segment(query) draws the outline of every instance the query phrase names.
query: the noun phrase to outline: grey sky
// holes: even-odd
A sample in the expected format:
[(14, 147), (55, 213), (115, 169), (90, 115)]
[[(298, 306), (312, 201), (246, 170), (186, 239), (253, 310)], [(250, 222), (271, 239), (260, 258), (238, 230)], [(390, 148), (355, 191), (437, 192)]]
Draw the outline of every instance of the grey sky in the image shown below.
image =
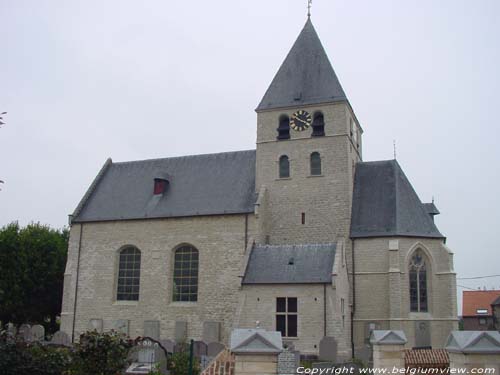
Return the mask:
[[(1, 57), (0, 62), (0, 111), (7, 111), (7, 124), (0, 129), (0, 179), (6, 180), (0, 193), (0, 226), (18, 219), (21, 225), (36, 220), (59, 228), (67, 223), (67, 215), (73, 210), (107, 157), (120, 161), (255, 148), (256, 118), (254, 110), (306, 20), (306, 0), (200, 1), (42, 1), (0, 0)], [(498, 112), (500, 105), (500, 2), (496, 0), (391, 1), (315, 0), (311, 18), (364, 130), (364, 160), (391, 159), (393, 154), (392, 141), (396, 138), (398, 160), (423, 201), (430, 201), (433, 195), (442, 214), (435, 220), (455, 254), (455, 267), (459, 277), (499, 274), (498, 229), (500, 222), (500, 167)], [(500, 278), (457, 282), (460, 286), (500, 288)]]

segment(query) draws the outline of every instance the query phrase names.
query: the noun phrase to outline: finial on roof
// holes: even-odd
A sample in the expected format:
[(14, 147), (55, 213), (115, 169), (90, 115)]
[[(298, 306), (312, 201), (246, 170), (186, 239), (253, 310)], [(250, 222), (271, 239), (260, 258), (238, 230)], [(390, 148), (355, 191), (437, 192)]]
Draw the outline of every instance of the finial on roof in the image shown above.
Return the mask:
[(312, 0), (308, 0), (308, 11), (307, 15), (309, 19), (311, 15), (311, 12)]
[(394, 160), (396, 160), (396, 140), (393, 140), (393, 146)]

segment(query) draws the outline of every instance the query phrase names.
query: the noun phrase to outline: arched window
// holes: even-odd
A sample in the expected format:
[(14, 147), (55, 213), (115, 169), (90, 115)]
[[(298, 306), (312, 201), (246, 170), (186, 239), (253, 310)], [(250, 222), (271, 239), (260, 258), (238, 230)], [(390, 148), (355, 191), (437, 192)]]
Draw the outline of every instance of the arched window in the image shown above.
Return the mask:
[(325, 124), (324, 121), (324, 117), (322, 113), (321, 112), (317, 112), (314, 114), (312, 127), (313, 129), (312, 136), (323, 136), (325, 135), (324, 128)]
[(290, 132), (289, 117), (286, 115), (281, 115), (279, 119), (279, 125), (278, 130), (277, 128), (278, 134), (277, 139), (280, 140), (289, 139), (290, 137)]
[(410, 312), (427, 312), (428, 310), (427, 274), (427, 267), (423, 253), (419, 248), (412, 257), (409, 266), (409, 281), (410, 303)]
[(140, 271), (141, 263), (141, 252), (135, 247), (130, 246), (121, 250), (119, 254), (119, 264), (117, 288), (117, 300), (128, 301), (135, 301), (139, 300)]
[(173, 301), (182, 301), (193, 302), (197, 301), (198, 289), (199, 254), (197, 249), (190, 245), (183, 245), (175, 250), (174, 257), (173, 293)]
[(284, 155), (282, 155), (279, 160), (279, 178), (286, 178), (290, 177), (290, 165), (288, 156)]
[(313, 176), (321, 175), (322, 174), (321, 161), (321, 157), (319, 153), (317, 152), (313, 152), (310, 156), (310, 174)]

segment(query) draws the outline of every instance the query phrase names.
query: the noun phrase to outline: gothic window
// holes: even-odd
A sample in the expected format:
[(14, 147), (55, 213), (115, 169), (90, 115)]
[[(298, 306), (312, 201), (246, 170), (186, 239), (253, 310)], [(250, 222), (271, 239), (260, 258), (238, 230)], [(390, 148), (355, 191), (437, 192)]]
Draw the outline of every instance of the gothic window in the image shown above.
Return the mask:
[(117, 300), (124, 301), (138, 301), (139, 297), (140, 272), (141, 260), (141, 253), (137, 248), (129, 246), (121, 250), (119, 254), (119, 264), (117, 288)]
[(319, 153), (317, 152), (313, 152), (310, 156), (310, 174), (313, 176), (321, 175), (322, 173), (321, 161), (321, 157)]
[(282, 337), (297, 337), (298, 315), (298, 302), (296, 297), (278, 297), (276, 301), (276, 330), (281, 332)]
[(411, 312), (428, 312), (428, 301), (427, 278), (427, 268), (424, 256), (421, 250), (417, 250), (411, 259), (409, 267), (410, 308)]
[(279, 119), (279, 125), (278, 130), (277, 128), (278, 134), (277, 139), (279, 140), (283, 140), (291, 138), (290, 137), (290, 132), (289, 117), (286, 115), (281, 115)]
[(313, 129), (312, 136), (323, 136), (325, 135), (324, 128), (325, 124), (324, 123), (324, 117), (322, 113), (317, 111), (314, 115), (312, 127)]
[(284, 155), (282, 155), (279, 160), (279, 178), (286, 178), (290, 177), (290, 165), (288, 156)]
[(173, 301), (177, 301), (196, 302), (198, 293), (198, 284), (199, 254), (197, 249), (190, 245), (183, 245), (175, 250), (174, 257), (173, 295)]

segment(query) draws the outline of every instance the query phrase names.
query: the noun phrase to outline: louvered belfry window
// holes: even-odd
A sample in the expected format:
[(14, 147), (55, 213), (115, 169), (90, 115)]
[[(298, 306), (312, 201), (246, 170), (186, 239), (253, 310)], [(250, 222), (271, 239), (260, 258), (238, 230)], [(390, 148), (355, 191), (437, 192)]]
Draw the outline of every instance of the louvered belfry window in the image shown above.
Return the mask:
[(410, 308), (411, 312), (427, 312), (428, 310), (427, 274), (427, 269), (425, 259), (421, 250), (417, 250), (411, 259), (409, 267)]
[(196, 302), (198, 295), (198, 281), (199, 259), (199, 251), (190, 245), (184, 245), (175, 250), (174, 261), (173, 293), (173, 301)]
[(139, 300), (140, 277), (141, 253), (136, 247), (128, 247), (121, 250), (119, 256), (119, 264), (117, 288), (117, 300), (126, 301), (135, 301)]

